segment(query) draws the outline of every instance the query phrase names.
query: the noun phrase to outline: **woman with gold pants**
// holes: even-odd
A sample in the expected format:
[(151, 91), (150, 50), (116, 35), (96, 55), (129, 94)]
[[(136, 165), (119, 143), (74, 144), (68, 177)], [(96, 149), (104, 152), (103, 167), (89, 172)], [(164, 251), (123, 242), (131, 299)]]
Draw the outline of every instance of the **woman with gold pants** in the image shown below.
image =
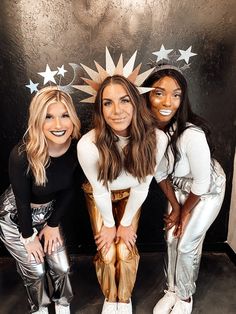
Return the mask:
[(84, 188), (93, 231), (98, 252), (95, 258), (95, 264), (98, 279), (105, 297), (102, 314), (132, 314), (131, 296), (137, 272), (139, 257), (136, 245), (136, 234), (141, 207), (147, 196), (150, 183), (158, 165), (164, 154), (167, 144), (167, 137), (163, 132), (156, 128), (153, 120), (135, 86), (127, 79), (119, 75), (115, 75), (105, 79), (101, 85), (95, 104), (95, 128), (84, 135), (79, 141), (77, 145), (78, 160), (91, 186), (85, 183)]

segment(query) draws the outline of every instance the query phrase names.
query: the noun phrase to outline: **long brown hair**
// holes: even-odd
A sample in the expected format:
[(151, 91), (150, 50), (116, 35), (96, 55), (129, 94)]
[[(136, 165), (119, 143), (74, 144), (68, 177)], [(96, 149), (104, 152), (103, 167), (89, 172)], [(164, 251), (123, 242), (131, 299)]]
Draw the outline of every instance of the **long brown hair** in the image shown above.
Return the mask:
[[(105, 186), (107, 186), (109, 181), (111, 182), (118, 177), (122, 170), (124, 170), (136, 177), (141, 181), (148, 175), (153, 175), (156, 164), (156, 142), (155, 123), (152, 116), (146, 107), (145, 100), (139, 93), (134, 84), (124, 77), (119, 75), (113, 75), (115, 76), (105, 78), (98, 91), (95, 102), (95, 111), (94, 124), (96, 135), (96, 143), (99, 153), (99, 165), (98, 180), (102, 181)], [(122, 157), (116, 143), (119, 139), (110, 126), (105, 121), (102, 108), (102, 98), (105, 87), (112, 84), (119, 84), (125, 89), (130, 98), (133, 108), (133, 115), (129, 130), (129, 141), (123, 150), (124, 156)]]
[(80, 136), (80, 121), (77, 115), (72, 99), (69, 94), (61, 91), (55, 86), (51, 87), (46, 87), (42, 89), (35, 95), (30, 104), (29, 110), (29, 114), (28, 127), (24, 135), (23, 140), (24, 144), (21, 149), (26, 151), (27, 157), (29, 163), (28, 172), (31, 170), (33, 174), (35, 181), (36, 185), (43, 186), (45, 185), (47, 180), (46, 175), (46, 168), (49, 164), (50, 160), (48, 149), (47, 141), (43, 132), (43, 126), (46, 116), (49, 105), (55, 102), (59, 102), (63, 103), (67, 110), (70, 118), (74, 126), (73, 131), (71, 137), (78, 139)]

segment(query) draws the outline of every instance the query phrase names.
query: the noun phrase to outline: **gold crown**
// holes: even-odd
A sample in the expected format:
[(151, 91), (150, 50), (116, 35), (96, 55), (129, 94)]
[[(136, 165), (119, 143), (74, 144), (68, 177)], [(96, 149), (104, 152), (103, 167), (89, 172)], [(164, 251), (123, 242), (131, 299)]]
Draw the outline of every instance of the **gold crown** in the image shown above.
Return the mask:
[(145, 80), (155, 68), (154, 67), (140, 74), (139, 75), (139, 71), (141, 67), (141, 62), (134, 70), (134, 65), (137, 53), (136, 50), (124, 67), (123, 62), (123, 58), (122, 53), (116, 66), (115, 65), (107, 47), (106, 48), (106, 67), (105, 69), (95, 61), (94, 61), (98, 72), (97, 72), (86, 66), (82, 64), (81, 65), (84, 69), (91, 79), (81, 77), (88, 85), (74, 85), (72, 86), (92, 96), (88, 98), (81, 100), (81, 102), (94, 103), (96, 96), (98, 90), (103, 81), (109, 76), (117, 75), (121, 75), (125, 77), (135, 85), (138, 89), (141, 94), (145, 93), (153, 89), (148, 87), (140, 87)]

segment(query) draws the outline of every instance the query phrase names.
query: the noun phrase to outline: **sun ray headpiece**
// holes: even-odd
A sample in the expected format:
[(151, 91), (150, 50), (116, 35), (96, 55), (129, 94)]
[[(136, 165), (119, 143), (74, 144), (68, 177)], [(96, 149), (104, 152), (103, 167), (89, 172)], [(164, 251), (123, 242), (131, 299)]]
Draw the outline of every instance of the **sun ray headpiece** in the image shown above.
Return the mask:
[(107, 47), (106, 48), (106, 67), (105, 69), (94, 60), (97, 72), (86, 66), (82, 64), (81, 65), (89, 76), (90, 79), (86, 78), (82, 78), (88, 85), (74, 85), (72, 86), (90, 95), (90, 97), (85, 99), (81, 100), (81, 102), (91, 103), (95, 102), (96, 95), (103, 81), (109, 76), (117, 75), (121, 75), (125, 77), (135, 85), (138, 89), (141, 94), (145, 93), (153, 89), (153, 88), (140, 87), (145, 80), (155, 68), (154, 67), (140, 74), (139, 75), (139, 71), (141, 67), (141, 62), (134, 70), (134, 65), (137, 53), (136, 50), (127, 63), (123, 66), (123, 58), (122, 53), (116, 66), (115, 65), (113, 60)]

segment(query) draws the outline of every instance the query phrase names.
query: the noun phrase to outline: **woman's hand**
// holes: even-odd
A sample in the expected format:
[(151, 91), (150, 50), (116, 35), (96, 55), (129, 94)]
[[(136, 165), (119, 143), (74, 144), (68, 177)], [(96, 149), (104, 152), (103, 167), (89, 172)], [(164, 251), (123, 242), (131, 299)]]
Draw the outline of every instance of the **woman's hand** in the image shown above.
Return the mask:
[(126, 227), (121, 225), (120, 224), (117, 230), (116, 239), (116, 243), (118, 243), (120, 239), (122, 239), (129, 250), (132, 250), (132, 248), (135, 244), (136, 242), (137, 236), (133, 229), (132, 225)]
[(184, 232), (185, 229), (188, 223), (191, 216), (191, 212), (187, 211), (182, 209), (180, 220), (180, 222), (175, 236), (177, 237), (181, 237)]
[(165, 226), (164, 230), (170, 230), (174, 225), (175, 227), (173, 232), (174, 236), (178, 228), (180, 222), (181, 212), (181, 208), (179, 204), (174, 207), (172, 207), (172, 212), (171, 210), (170, 214), (165, 214), (164, 217)]
[(28, 262), (30, 262), (32, 258), (32, 254), (37, 263), (43, 263), (44, 261), (44, 257), (45, 255), (41, 244), (38, 236), (36, 236), (33, 241), (30, 242), (26, 244), (24, 244), (26, 250), (28, 254)]
[(197, 195), (191, 192), (190, 192), (187, 199), (186, 200), (181, 209), (181, 213), (180, 220), (178, 228), (176, 235), (177, 237), (181, 237), (182, 236), (189, 221), (192, 213), (192, 211), (196, 205), (197, 205), (200, 200), (201, 195)]
[(44, 238), (44, 252), (49, 254), (50, 256), (55, 249), (55, 246), (62, 245), (63, 245), (63, 241), (61, 237), (59, 227), (51, 227), (47, 225), (41, 230), (41, 231), (39, 234), (39, 239), (41, 240), (43, 236)]
[(110, 248), (111, 245), (115, 238), (116, 234), (116, 227), (107, 227), (103, 225), (99, 233), (94, 236), (95, 242), (97, 246), (97, 250), (102, 250), (100, 249), (104, 248), (104, 254), (106, 254)]

